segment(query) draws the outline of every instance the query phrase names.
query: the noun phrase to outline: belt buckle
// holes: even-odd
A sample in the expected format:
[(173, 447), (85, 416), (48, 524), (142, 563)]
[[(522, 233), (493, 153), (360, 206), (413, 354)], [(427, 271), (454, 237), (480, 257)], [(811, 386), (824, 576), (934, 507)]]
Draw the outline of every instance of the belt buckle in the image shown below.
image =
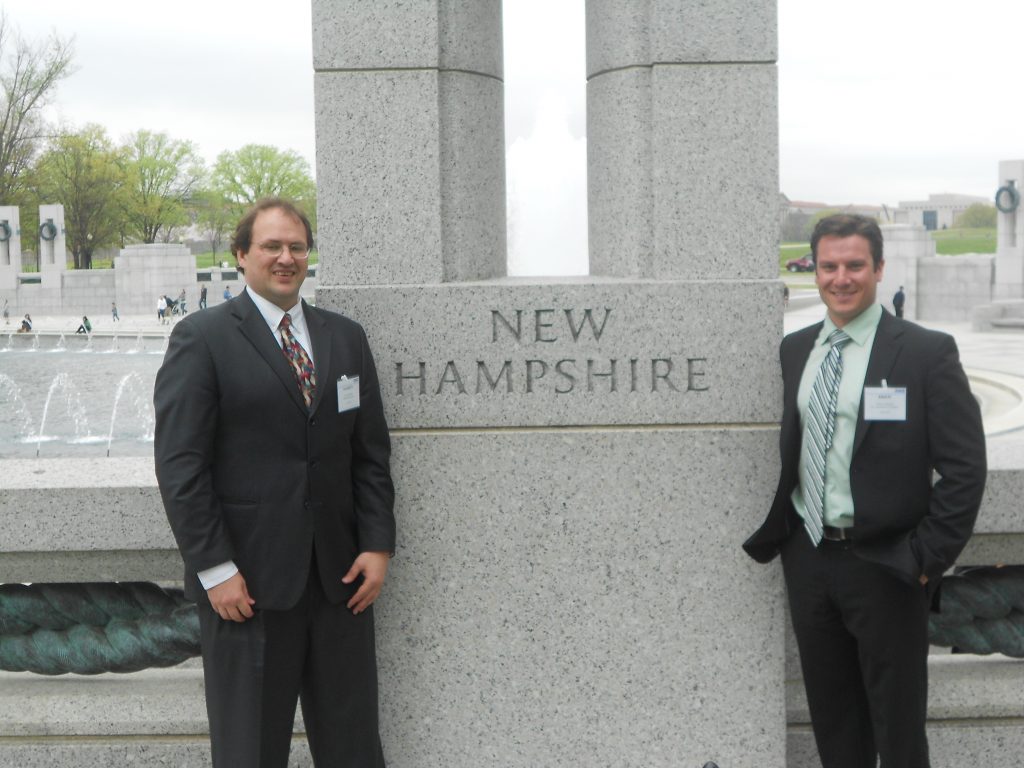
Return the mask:
[(849, 528), (830, 526), (823, 526), (823, 539), (835, 543), (849, 545), (852, 541), (852, 533)]

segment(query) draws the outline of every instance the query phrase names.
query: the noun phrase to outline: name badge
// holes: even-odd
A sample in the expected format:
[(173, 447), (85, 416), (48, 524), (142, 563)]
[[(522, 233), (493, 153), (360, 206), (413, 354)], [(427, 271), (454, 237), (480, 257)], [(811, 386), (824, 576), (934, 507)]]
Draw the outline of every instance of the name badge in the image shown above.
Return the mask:
[(344, 375), (337, 381), (337, 393), (338, 411), (339, 413), (359, 408), (360, 402), (359, 376), (350, 378)]
[(889, 387), (884, 379), (881, 387), (864, 387), (864, 415), (865, 421), (906, 421), (906, 405), (907, 393), (905, 387)]

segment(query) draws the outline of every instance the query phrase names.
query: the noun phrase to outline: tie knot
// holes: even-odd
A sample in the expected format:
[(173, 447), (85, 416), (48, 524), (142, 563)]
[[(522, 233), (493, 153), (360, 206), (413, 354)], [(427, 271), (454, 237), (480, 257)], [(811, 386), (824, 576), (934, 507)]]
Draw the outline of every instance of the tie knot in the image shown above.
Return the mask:
[(832, 347), (837, 347), (841, 350), (843, 346), (851, 341), (851, 337), (841, 329), (837, 329), (828, 335), (827, 340)]
[(287, 330), (291, 327), (291, 321), (290, 314), (285, 313), (279, 324), (279, 328)]

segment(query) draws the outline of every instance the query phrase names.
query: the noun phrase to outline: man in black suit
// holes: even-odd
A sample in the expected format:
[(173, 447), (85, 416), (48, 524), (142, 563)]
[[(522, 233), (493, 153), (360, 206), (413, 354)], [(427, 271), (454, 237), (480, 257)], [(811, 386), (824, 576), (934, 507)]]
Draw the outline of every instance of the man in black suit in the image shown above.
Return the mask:
[(377, 376), (365, 334), (353, 320), (308, 305), (299, 298), (312, 240), (310, 222), (294, 205), (279, 199), (262, 200), (239, 222), (231, 245), (247, 287), (235, 300), (182, 319), (175, 327), (155, 386), (157, 476), (166, 511), (185, 564), (185, 591), (198, 605), (213, 762), (219, 768), (286, 768), (296, 703), (300, 696), (312, 756), (317, 766), (384, 767), (379, 734), (372, 604), (381, 591), (395, 543), (389, 435), (383, 414)]
[(897, 318), (903, 318), (906, 295), (904, 291), (904, 287), (901, 285), (892, 300), (894, 311)]
[(952, 565), (971, 535), (987, 473), (980, 409), (972, 396), (952, 337), (893, 317), (876, 304), (876, 290), (883, 273), (882, 234), (876, 222), (861, 216), (836, 215), (820, 221), (812, 237), (816, 283), (827, 310), (827, 320), (785, 337), (780, 350), (784, 389), (784, 409), (780, 435), (781, 475), (774, 502), (764, 523), (743, 546), (760, 563), (781, 555), (815, 737), (824, 768), (875, 768), (879, 756), (882, 768), (927, 768), (929, 761), (925, 730), (927, 687), (927, 615), (943, 573)]

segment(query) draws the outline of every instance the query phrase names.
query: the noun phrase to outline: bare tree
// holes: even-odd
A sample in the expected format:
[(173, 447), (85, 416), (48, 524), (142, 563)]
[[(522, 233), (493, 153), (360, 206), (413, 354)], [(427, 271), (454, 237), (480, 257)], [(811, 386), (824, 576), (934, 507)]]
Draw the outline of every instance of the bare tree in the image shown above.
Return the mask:
[(8, 199), (18, 189), (25, 171), (30, 167), (44, 139), (48, 138), (42, 111), (49, 101), (57, 84), (72, 73), (73, 40), (61, 38), (54, 33), (45, 40), (37, 42), (25, 41), (7, 18), (6, 14), (0, 9), (0, 200)]

